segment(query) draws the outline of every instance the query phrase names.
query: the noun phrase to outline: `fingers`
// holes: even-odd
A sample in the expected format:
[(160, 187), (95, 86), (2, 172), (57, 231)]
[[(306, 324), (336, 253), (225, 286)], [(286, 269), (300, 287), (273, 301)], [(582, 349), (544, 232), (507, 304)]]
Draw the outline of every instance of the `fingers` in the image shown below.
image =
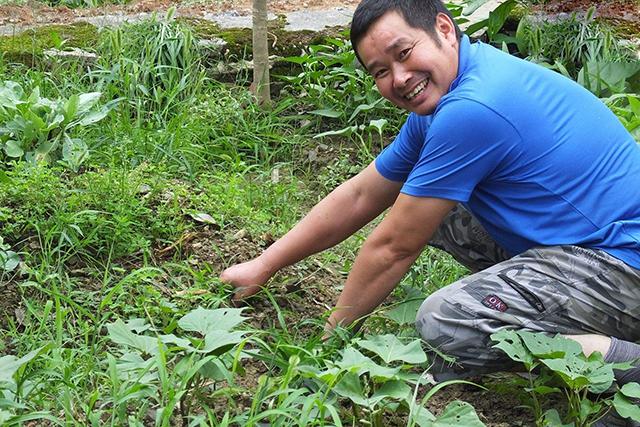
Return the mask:
[(257, 293), (261, 288), (258, 284), (253, 286), (249, 286), (237, 287), (237, 289), (234, 294), (232, 298), (234, 300), (241, 300)]

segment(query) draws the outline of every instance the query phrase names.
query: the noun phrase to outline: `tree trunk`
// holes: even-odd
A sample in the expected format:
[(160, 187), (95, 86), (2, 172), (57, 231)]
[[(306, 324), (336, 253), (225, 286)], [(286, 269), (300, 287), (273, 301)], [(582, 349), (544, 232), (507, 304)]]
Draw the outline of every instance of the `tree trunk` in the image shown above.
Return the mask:
[(257, 98), (258, 104), (263, 106), (270, 104), (270, 91), (269, 60), (267, 34), (267, 7), (266, 0), (253, 0), (253, 60), (254, 68), (252, 85)]

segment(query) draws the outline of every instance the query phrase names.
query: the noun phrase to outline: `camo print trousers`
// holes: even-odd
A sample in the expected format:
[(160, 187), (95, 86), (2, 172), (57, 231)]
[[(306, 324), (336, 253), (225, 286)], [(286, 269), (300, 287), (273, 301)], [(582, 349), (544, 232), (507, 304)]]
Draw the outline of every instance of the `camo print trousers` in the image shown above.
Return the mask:
[(495, 243), (477, 220), (459, 204), (446, 218), (429, 243), (448, 252), (474, 273), (430, 295), (423, 303), (418, 313), (416, 323), (418, 331), (430, 349), (434, 365), (431, 371), (437, 380), (442, 380), (516, 368), (514, 363), (500, 350), (492, 348), (491, 334), (503, 328), (524, 329), (555, 334), (598, 334), (615, 337), (629, 341), (640, 341), (640, 272), (602, 251), (575, 246), (540, 247), (531, 249), (512, 258)]

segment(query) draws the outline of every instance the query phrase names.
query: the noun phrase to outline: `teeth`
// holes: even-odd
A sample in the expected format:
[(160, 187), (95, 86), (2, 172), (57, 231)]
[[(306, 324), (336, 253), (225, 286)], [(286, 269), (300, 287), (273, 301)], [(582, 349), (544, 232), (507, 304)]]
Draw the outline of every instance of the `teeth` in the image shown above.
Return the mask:
[(421, 92), (422, 92), (427, 85), (429, 81), (430, 80), (426, 79), (417, 86), (416, 87), (412, 92), (405, 96), (406, 99), (411, 100)]

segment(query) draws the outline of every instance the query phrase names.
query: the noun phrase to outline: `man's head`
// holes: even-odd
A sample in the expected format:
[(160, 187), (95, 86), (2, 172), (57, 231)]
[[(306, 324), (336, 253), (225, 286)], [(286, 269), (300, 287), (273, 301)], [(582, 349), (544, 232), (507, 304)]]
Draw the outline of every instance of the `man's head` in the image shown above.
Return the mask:
[(461, 35), (460, 31), (449, 13), (440, 0), (363, 0), (355, 11), (351, 28), (351, 40), (358, 59), (373, 76), (382, 95), (400, 107), (421, 114), (431, 114), (441, 97), (447, 92), (451, 82), (456, 78), (458, 63), (458, 46)]

